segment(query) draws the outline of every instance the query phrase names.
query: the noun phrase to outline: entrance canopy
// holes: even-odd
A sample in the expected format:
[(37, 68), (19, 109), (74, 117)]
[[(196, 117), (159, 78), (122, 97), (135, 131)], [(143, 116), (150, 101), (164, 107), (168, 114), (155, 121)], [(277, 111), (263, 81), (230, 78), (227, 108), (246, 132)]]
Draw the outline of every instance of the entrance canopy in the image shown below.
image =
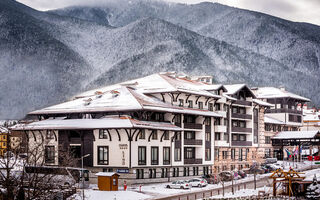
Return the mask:
[(280, 132), (272, 138), (272, 142), (273, 146), (286, 146), (303, 145), (301, 144), (308, 145), (319, 145), (320, 143), (320, 131), (282, 131), (284, 132)]

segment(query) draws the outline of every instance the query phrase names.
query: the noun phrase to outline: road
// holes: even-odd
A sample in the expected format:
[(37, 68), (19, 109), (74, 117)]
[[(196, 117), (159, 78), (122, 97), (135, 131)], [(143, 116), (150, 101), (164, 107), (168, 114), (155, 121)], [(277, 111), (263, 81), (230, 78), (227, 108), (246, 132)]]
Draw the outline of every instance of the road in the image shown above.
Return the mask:
[[(217, 189), (212, 189), (204, 191), (201, 191), (189, 193), (179, 194), (168, 197), (156, 198), (154, 199), (161, 200), (194, 200), (202, 198), (207, 198), (212, 196), (221, 194), (223, 193), (223, 189), (221, 188), (215, 188)], [(253, 189), (254, 187), (254, 181), (249, 181), (245, 183), (243, 183), (235, 184), (233, 188), (234, 188), (234, 192), (235, 192), (242, 189)], [(268, 177), (264, 177), (256, 181), (257, 187), (257, 188), (267, 186), (271, 186), (269, 182), (268, 181)], [(233, 186), (229, 185), (224, 187), (224, 193), (227, 193), (232, 192), (232, 187)]]

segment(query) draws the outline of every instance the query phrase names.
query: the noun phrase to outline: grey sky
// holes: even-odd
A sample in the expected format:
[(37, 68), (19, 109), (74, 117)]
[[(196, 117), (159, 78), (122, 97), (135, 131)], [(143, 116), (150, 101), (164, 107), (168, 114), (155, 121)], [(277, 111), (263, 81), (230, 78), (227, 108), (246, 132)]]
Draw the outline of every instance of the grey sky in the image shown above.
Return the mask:
[[(320, 0), (206, 0), (212, 2), (219, 2), (219, 3), (235, 7), (257, 11), (280, 17), (286, 19), (293, 21), (306, 22), (315, 24), (320, 25)], [(107, 0), (16, 0), (36, 9), (41, 10), (47, 10), (65, 7), (67, 6), (78, 5), (99, 4), (104, 2)], [(165, 0), (167, 1), (192, 4), (201, 2), (204, 0)]]

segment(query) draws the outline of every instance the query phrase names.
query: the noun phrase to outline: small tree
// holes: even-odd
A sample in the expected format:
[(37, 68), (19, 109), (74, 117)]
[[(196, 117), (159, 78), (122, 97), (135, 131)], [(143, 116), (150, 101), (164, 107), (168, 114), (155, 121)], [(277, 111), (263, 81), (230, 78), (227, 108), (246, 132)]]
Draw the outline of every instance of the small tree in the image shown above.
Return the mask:
[[(0, 194), (3, 198), (8, 200), (21, 199), (52, 199), (61, 189), (57, 183), (56, 179), (57, 175), (54, 173), (41, 173), (36, 170), (31, 173), (26, 173), (25, 169), (29, 166), (36, 166), (41, 167), (45, 166), (45, 147), (48, 143), (48, 141), (44, 140), (42, 136), (39, 136), (39, 140), (34, 141), (31, 148), (23, 149), (20, 144), (17, 148), (12, 148), (10, 144), (10, 131), (8, 134), (8, 139), (7, 150), (4, 156), (0, 157)], [(68, 187), (73, 187), (71, 185), (67, 186)], [(23, 157), (21, 155), (27, 155)]]

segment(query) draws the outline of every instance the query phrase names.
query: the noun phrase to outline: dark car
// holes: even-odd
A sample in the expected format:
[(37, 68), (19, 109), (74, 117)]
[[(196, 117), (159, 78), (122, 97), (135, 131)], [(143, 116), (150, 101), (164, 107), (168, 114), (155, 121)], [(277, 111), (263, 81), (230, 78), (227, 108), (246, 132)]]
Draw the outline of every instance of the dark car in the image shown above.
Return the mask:
[(245, 178), (247, 175), (243, 170), (239, 170), (238, 173), (239, 176), (241, 176), (241, 178)]
[(211, 175), (202, 175), (201, 178), (206, 180), (208, 184), (215, 184), (219, 182), (220, 180), (219, 176)]
[(231, 181), (233, 176), (234, 175), (230, 172), (228, 171), (224, 171), (219, 173), (219, 178), (220, 176), (221, 181)]

